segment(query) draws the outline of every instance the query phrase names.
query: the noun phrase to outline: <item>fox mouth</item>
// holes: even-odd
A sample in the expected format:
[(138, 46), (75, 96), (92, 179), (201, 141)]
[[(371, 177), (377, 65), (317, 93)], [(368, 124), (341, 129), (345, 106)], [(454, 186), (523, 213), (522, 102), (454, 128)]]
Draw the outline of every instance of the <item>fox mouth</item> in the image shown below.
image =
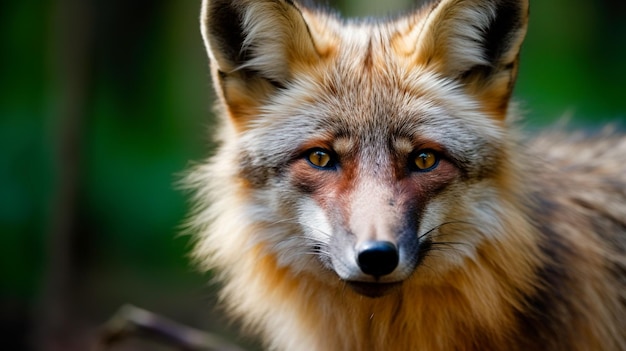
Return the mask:
[(401, 286), (402, 282), (385, 283), (367, 282), (352, 281), (348, 281), (347, 283), (349, 287), (353, 289), (356, 293), (372, 298), (376, 298), (384, 296), (395, 290)]

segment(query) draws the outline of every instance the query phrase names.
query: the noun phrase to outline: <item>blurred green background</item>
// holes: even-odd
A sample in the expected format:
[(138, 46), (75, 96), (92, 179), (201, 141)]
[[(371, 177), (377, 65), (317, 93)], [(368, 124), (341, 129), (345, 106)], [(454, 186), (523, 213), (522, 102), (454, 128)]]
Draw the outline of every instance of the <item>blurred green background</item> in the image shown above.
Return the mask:
[[(4, 350), (85, 350), (101, 324), (125, 303), (132, 303), (188, 325), (223, 333), (225, 323), (211, 308), (215, 304), (213, 290), (207, 283), (209, 276), (196, 271), (186, 256), (190, 246), (188, 237), (178, 235), (186, 210), (185, 194), (173, 186), (193, 160), (199, 161), (210, 152), (213, 120), (211, 109), (213, 96), (206, 57), (198, 27), (199, 0), (106, 0), (53, 0), (47, 2), (24, 0), (0, 3), (0, 79), (2, 83), (0, 98), (0, 328)], [(611, 121), (622, 125), (626, 118), (626, 3), (618, 0), (536, 0), (532, 2), (530, 30), (524, 47), (516, 95), (523, 103), (530, 130), (569, 117), (570, 124), (587, 128)], [(329, 1), (345, 15), (358, 16), (388, 14), (415, 5), (409, 0)]]

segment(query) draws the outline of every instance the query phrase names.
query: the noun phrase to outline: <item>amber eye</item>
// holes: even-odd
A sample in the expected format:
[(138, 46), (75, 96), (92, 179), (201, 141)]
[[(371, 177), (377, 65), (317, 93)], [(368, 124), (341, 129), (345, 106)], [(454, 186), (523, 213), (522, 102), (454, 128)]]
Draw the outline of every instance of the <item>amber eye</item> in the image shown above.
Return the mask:
[(438, 164), (439, 159), (436, 153), (430, 150), (421, 150), (414, 154), (413, 163), (411, 166), (413, 167), (418, 171), (429, 171), (435, 168)]
[(315, 167), (325, 169), (330, 169), (334, 168), (335, 164), (334, 160), (330, 153), (324, 150), (320, 149), (314, 149), (309, 152), (307, 156), (308, 162)]

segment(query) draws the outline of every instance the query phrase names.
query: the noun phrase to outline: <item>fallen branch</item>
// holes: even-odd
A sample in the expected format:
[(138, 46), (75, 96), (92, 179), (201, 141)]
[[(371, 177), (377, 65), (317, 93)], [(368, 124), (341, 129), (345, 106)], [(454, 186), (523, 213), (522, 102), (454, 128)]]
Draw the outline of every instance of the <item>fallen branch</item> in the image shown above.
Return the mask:
[(96, 347), (95, 351), (106, 351), (114, 345), (129, 338), (134, 337), (162, 342), (186, 351), (245, 351), (238, 346), (228, 342), (217, 336), (183, 325), (143, 309), (130, 305), (125, 305), (108, 321), (103, 326)]

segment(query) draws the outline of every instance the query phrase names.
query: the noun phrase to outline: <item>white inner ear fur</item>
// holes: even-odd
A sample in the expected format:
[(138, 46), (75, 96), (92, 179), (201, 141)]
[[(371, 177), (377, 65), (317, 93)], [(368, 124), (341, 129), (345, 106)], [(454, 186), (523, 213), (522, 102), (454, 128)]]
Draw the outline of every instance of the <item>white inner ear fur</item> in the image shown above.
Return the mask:
[(493, 3), (477, 2), (467, 2), (463, 4), (450, 4), (444, 1), (433, 10), (421, 27), (415, 29), (417, 36), (413, 35), (409, 36), (416, 39), (417, 55), (433, 55), (444, 47), (447, 56), (435, 58), (444, 62), (446, 72), (453, 75), (459, 74), (477, 65), (488, 65), (489, 63), (485, 55), (484, 36), (489, 26), (496, 17), (495, 7)]
[(243, 28), (245, 35), (242, 50), (250, 50), (253, 54), (251, 60), (236, 68), (241, 69), (247, 68), (262, 72), (265, 77), (279, 82), (284, 83), (290, 78), (291, 71), (297, 60), (314, 57), (317, 53), (303, 17), (297, 9), (289, 5), (267, 2), (249, 3), (243, 18)]

